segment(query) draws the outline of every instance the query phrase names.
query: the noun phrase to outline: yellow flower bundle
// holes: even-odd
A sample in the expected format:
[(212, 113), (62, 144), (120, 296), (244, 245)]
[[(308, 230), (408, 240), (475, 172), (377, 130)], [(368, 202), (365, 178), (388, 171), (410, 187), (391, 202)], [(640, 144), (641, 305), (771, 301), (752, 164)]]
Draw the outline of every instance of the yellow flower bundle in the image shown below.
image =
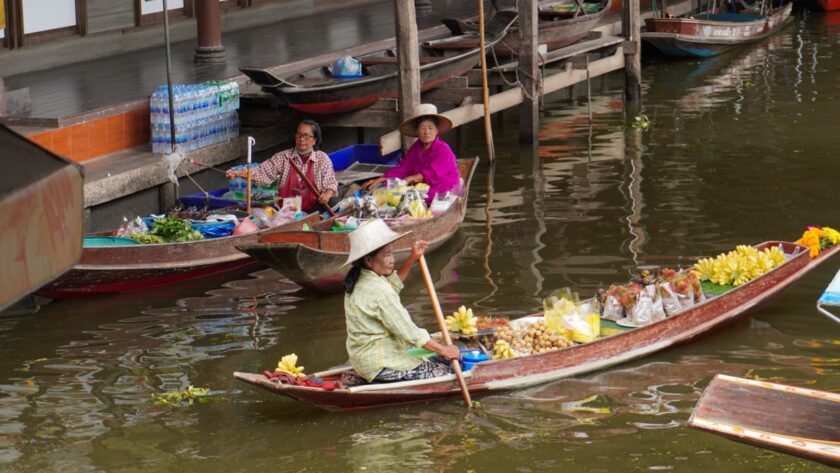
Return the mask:
[(821, 251), (834, 246), (840, 243), (840, 232), (830, 227), (820, 227), (814, 226), (808, 228), (803, 234), (801, 238), (794, 243), (809, 247), (809, 254), (812, 259), (817, 257)]
[(753, 246), (745, 245), (738, 245), (736, 250), (721, 254), (714, 258), (705, 258), (698, 261), (693, 268), (700, 280), (710, 281), (714, 284), (740, 286), (764, 274), (785, 262), (784, 253), (777, 247), (770, 247), (760, 251)]

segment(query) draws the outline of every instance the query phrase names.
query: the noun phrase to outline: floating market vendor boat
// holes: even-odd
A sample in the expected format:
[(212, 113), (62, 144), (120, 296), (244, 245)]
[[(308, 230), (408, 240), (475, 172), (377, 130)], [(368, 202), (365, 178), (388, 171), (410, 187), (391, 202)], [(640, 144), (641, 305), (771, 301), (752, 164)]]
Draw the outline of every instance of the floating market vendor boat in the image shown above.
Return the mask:
[[(349, 112), (365, 108), (382, 98), (395, 98), (398, 94), (398, 69), (397, 58), (392, 49), (357, 57), (362, 68), (357, 77), (336, 76), (330, 65), (324, 64), (292, 77), (281, 78), (264, 69), (245, 67), (239, 69), (264, 90), (280, 97), (292, 108), (308, 114), (329, 114)], [(471, 48), (454, 55), (431, 55), (421, 49), (419, 74), (422, 92), (434, 88), (451, 78), (464, 74), (480, 62), (480, 50), (477, 44)], [(485, 33), (486, 44), (490, 47), (504, 37), (517, 16), (515, 12), (507, 12), (488, 23)]]
[[(768, 1), (764, 0), (758, 11), (746, 10), (736, 13), (702, 13), (686, 17), (672, 18), (650, 18), (645, 20), (646, 31), (641, 34), (642, 39), (653, 45), (665, 55), (681, 57), (708, 57), (720, 54), (729, 49), (761, 40), (774, 34), (793, 21), (791, 17), (792, 2), (777, 8), (771, 8)], [(716, 11), (713, 3), (711, 11)]]
[[(778, 247), (787, 255), (785, 262), (748, 282), (690, 307), (677, 314), (638, 328), (612, 327), (616, 333), (567, 348), (527, 356), (479, 362), (464, 374), (469, 391), (474, 394), (505, 389), (520, 388), (592, 372), (649, 355), (673, 346), (691, 341), (746, 317), (785, 289), (809, 271), (839, 251), (840, 244), (811, 259), (807, 247), (788, 242), (771, 241), (756, 245), (758, 249)], [(353, 369), (346, 367), (313, 374), (317, 378), (334, 383), (337, 389), (329, 390), (304, 385), (280, 383), (262, 374), (235, 372), (233, 377), (269, 391), (330, 410), (353, 410), (426, 401), (461, 395), (460, 389), (454, 375), (418, 381), (366, 384), (348, 387), (340, 383), (342, 373)], [(543, 313), (530, 318), (543, 319)]]
[[(601, 20), (610, 8), (611, 0), (603, 2), (581, 2), (582, 7), (573, 0), (560, 1), (541, 3), (538, 8), (539, 26), (539, 44), (545, 44), (549, 51), (573, 44), (586, 36)], [(448, 19), (443, 22), (456, 36), (423, 42), (423, 48), (429, 50), (462, 50), (478, 46), (477, 26), (475, 22)], [(492, 46), (494, 54), (502, 56), (510, 56), (518, 53), (520, 40), (518, 29), (515, 25), (502, 40)], [(500, 10), (496, 15), (507, 14), (508, 10)]]
[[(38, 291), (43, 296), (59, 299), (126, 292), (169, 284), (237, 269), (259, 268), (260, 263), (237, 249), (237, 245), (256, 243), (260, 237), (273, 232), (299, 230), (305, 225), (313, 225), (322, 219), (318, 214), (312, 214), (303, 218), (277, 227), (263, 229), (258, 232), (185, 242), (156, 244), (138, 244), (132, 240), (114, 237), (115, 231), (86, 236), (80, 259), (68, 272)], [(394, 153), (381, 157), (378, 145), (354, 145), (329, 154), (339, 179), (369, 178), (381, 174), (382, 164), (396, 164), (396, 157)], [(237, 203), (216, 197), (196, 196), (186, 196), (185, 205), (204, 205), (215, 208), (217, 202), (225, 202), (229, 205)], [(222, 191), (210, 193), (220, 197)]]
[[(343, 282), (348, 268), (342, 268), (348, 257), (350, 249), (348, 232), (332, 231), (335, 224), (334, 217), (310, 226), (313, 231), (278, 231), (262, 236), (258, 243), (237, 245), (239, 249), (252, 257), (265, 263), (304, 288), (320, 292), (340, 292), (343, 288)], [(431, 218), (419, 219), (408, 219), (389, 221), (389, 226), (397, 232), (413, 231), (413, 236), (394, 243), (394, 256), (399, 263), (409, 256), (411, 243), (419, 238), (428, 241), (430, 251), (442, 245), (456, 232), (464, 218), (471, 179), (478, 162), (478, 158), (458, 160), (459, 172), (464, 183), (458, 199), (444, 212)]]
[(835, 467), (840, 467), (840, 393), (835, 393), (735, 377), (719, 374), (712, 381), (702, 394), (689, 420), (691, 427), (723, 436), (736, 441), (789, 454), (823, 463)]

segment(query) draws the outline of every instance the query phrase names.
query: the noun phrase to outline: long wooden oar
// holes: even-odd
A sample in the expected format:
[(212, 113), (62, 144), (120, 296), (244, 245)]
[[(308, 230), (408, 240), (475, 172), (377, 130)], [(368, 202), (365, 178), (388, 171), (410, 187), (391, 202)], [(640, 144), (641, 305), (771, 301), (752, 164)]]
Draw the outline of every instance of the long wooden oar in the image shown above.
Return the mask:
[[(421, 255), (419, 262), (424, 281), (430, 297), (439, 327), (444, 339), (446, 345), (453, 345), (450, 335), (447, 329), (440, 304), (434, 288), (430, 273), (424, 256)], [(472, 408), (472, 401), (458, 360), (452, 360), (451, 364), (458, 380), (465, 402), (468, 408)]]
[[(317, 196), (320, 194), (314, 185), (309, 179), (300, 167), (294, 162), (293, 158), (289, 157), (288, 161), (293, 168), (314, 195)], [(336, 216), (335, 212), (330, 208), (329, 204), (325, 205), (328, 212), (332, 217)]]
[(495, 153), (493, 137), (492, 126), (490, 119), (489, 94), (489, 89), (487, 73), (487, 61), (485, 45), (485, 24), (483, 0), (478, 0), (479, 20), (478, 18), (479, 27), (480, 62), (481, 66), (484, 115), (485, 137), (488, 150), (488, 159), (491, 164), (495, 162)]

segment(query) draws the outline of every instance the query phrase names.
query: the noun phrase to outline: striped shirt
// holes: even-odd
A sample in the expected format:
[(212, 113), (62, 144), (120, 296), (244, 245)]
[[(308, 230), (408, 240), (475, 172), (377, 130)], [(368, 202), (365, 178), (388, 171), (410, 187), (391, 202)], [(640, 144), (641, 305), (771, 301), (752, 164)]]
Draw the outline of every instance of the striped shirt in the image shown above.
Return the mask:
[(414, 324), (408, 312), (400, 303), (399, 292), (403, 289), (403, 285), (395, 271), (387, 277), (380, 276), (364, 268), (352, 293), (346, 294), (344, 302), (348, 335), (346, 345), (351, 363), (358, 374), (371, 382), (384, 367), (396, 371), (406, 371), (416, 368), (422, 361), (407, 354), (406, 350), (425, 345), (430, 339), (429, 333)]
[[(253, 181), (261, 185), (269, 185), (276, 180), (278, 192), (283, 189), (291, 172), (295, 172), (287, 161), (291, 157), (305, 173), (306, 169), (302, 160), (296, 149), (292, 148), (277, 153), (260, 165), (252, 176)], [(330, 190), (337, 194), (338, 185), (333, 167), (332, 162), (327, 154), (321, 151), (313, 151), (309, 158), (313, 167), (313, 183), (319, 193)]]

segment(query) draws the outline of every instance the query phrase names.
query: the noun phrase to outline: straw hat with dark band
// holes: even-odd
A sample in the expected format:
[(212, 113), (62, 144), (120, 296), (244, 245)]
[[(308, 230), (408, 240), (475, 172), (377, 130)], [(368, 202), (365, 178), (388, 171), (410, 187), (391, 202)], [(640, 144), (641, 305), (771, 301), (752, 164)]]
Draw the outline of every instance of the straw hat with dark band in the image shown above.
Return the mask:
[(414, 137), (418, 136), (417, 128), (422, 118), (433, 118), (436, 122), (439, 136), (452, 129), (452, 121), (448, 118), (442, 115), (438, 114), (435, 104), (421, 104), (416, 108), (414, 116), (406, 120), (400, 125), (399, 130), (403, 135)]
[(411, 231), (400, 234), (395, 232), (381, 219), (376, 219), (363, 223), (360, 227), (349, 234), (350, 246), (350, 253), (347, 261), (343, 266), (347, 266), (367, 255), (385, 246), (410, 234)]

